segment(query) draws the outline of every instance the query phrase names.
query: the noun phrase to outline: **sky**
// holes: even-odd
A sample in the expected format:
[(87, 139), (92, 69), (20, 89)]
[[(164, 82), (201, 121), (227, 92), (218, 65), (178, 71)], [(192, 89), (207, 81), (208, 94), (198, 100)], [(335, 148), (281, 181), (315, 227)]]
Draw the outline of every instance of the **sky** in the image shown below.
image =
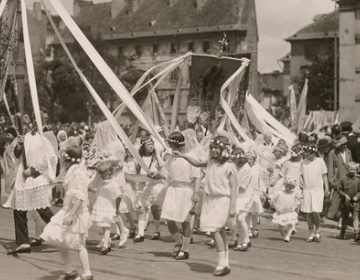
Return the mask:
[[(311, 23), (314, 16), (324, 13), (328, 13), (334, 10), (334, 0), (256, 0), (257, 21), (259, 34), (258, 55), (258, 66), (259, 72), (264, 73), (271, 72), (275, 70), (281, 70), (278, 61), (280, 59), (290, 52), (290, 44), (283, 40), (292, 35), (305, 26)], [(60, 0), (71, 10), (72, 0)], [(34, 0), (26, 0), (28, 6), (31, 7)], [(94, 0), (94, 2), (107, 2), (110, 0)]]

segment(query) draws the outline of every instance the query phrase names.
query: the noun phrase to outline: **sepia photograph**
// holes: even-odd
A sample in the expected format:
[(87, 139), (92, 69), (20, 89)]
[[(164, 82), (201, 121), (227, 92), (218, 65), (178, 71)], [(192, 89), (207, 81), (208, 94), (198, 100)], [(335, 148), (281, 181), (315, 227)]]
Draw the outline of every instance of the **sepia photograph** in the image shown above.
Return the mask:
[(359, 278), (360, 237), (359, 230), (360, 198), (360, 0), (0, 0), (0, 280), (203, 280), (207, 279), (344, 280)]

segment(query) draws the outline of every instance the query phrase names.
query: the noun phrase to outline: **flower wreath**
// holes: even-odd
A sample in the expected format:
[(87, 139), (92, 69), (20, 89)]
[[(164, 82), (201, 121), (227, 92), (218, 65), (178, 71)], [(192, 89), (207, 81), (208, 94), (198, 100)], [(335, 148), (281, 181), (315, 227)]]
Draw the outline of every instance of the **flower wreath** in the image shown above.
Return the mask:
[(304, 145), (303, 147), (303, 151), (311, 151), (315, 153), (317, 152), (317, 147), (312, 145)]
[(179, 141), (175, 139), (168, 138), (167, 141), (168, 143), (177, 145), (181, 146), (185, 145), (185, 142), (183, 141)]
[(212, 149), (212, 147), (217, 146), (222, 150), (221, 156), (224, 158), (231, 158), (231, 156), (232, 150), (230, 145), (226, 143), (222, 142), (224, 141), (220, 141), (217, 139), (213, 139), (209, 141), (210, 145), (210, 149)]
[(69, 154), (65, 153), (64, 152), (64, 156), (63, 154), (65, 161), (66, 161), (74, 163), (80, 163), (81, 159), (82, 158), (76, 157), (71, 157)]

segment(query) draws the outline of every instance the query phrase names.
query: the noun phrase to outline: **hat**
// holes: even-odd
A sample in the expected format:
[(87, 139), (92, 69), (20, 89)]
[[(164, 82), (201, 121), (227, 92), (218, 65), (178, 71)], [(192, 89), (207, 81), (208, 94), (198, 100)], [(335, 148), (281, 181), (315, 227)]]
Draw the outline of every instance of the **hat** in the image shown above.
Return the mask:
[(18, 136), (17, 135), (17, 133), (15, 129), (16, 128), (11, 127), (9, 129), (8, 127), (5, 131), (5, 133), (9, 133), (10, 134), (14, 137)]
[(322, 149), (327, 147), (331, 145), (332, 143), (332, 138), (329, 136), (324, 136), (323, 138), (319, 139), (318, 143), (317, 145), (318, 149)]
[(338, 148), (342, 146), (343, 145), (347, 144), (347, 140), (345, 136), (339, 136), (341, 137), (337, 137), (335, 140), (335, 148)]
[(352, 123), (349, 121), (345, 121), (341, 123), (340, 122), (341, 131), (344, 132), (351, 132), (352, 130)]

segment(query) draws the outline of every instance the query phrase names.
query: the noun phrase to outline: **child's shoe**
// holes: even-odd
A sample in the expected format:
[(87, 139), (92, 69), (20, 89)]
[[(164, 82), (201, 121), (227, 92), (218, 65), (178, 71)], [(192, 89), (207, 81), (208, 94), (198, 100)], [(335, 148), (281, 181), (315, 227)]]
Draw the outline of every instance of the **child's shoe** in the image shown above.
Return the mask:
[(78, 277), (78, 272), (76, 270), (72, 270), (74, 271), (68, 272), (64, 274), (62, 279), (64, 280), (68, 280), (75, 279)]
[(315, 234), (311, 234), (307, 239), (306, 241), (309, 242), (314, 242), (315, 240)]
[(189, 252), (181, 251), (181, 249), (175, 258), (175, 260), (182, 260), (189, 259)]
[(160, 240), (160, 232), (154, 232), (154, 233), (151, 238), (151, 240)]
[(139, 235), (135, 236), (135, 238), (133, 240), (134, 243), (137, 243), (145, 241), (144, 240), (144, 236)]
[(321, 237), (320, 233), (316, 233), (315, 236), (315, 242), (320, 243), (321, 239)]

